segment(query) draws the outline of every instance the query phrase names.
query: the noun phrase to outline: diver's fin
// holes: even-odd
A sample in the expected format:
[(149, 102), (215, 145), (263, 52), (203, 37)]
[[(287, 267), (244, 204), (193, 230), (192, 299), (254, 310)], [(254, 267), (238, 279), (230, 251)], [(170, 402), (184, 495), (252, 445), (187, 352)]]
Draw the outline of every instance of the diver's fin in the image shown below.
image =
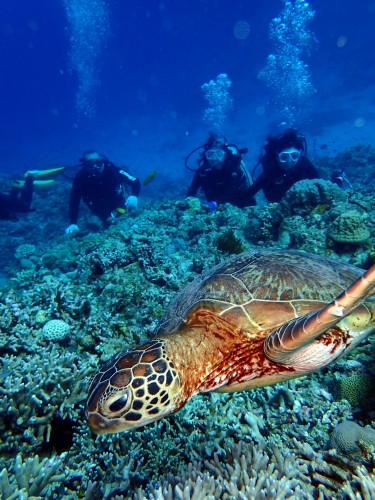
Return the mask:
[[(37, 187), (46, 187), (55, 184), (55, 180), (53, 179), (49, 179), (51, 180), (34, 180), (33, 185)], [(18, 188), (20, 189), (24, 187), (25, 183), (25, 181), (23, 180), (15, 180), (12, 185), (13, 188)]]
[(43, 170), (30, 170), (26, 172), (25, 172), (24, 176), (27, 177), (30, 175), (35, 176), (33, 177), (38, 177), (51, 175), (52, 176), (57, 174), (61, 172), (66, 168), (64, 167), (60, 167), (51, 169)]
[(53, 179), (49, 179), (51, 180), (35, 180), (34, 182), (34, 186), (38, 186), (43, 187), (49, 186), (55, 184), (56, 181)]

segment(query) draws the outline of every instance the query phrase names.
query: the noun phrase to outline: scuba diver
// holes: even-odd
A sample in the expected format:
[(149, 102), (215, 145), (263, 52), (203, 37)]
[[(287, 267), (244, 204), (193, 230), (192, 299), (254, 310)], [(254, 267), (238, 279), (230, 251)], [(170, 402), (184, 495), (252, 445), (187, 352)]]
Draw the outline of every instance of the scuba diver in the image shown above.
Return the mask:
[[(73, 182), (70, 198), (69, 214), (70, 218), (70, 224), (65, 231), (66, 234), (71, 234), (78, 230), (77, 222), (78, 218), (80, 201), (83, 200), (89, 208), (92, 213), (98, 217), (104, 222), (112, 215), (117, 215), (136, 208), (138, 204), (138, 198), (140, 191), (140, 181), (129, 173), (111, 163), (104, 155), (92, 150), (84, 153), (82, 158), (79, 160), (82, 164), (82, 168), (76, 175)], [(127, 186), (130, 190), (130, 195), (126, 192)]]
[(10, 192), (8, 193), (0, 193), (0, 220), (18, 220), (16, 214), (19, 213), (26, 213), (32, 211), (31, 206), (34, 187), (34, 177), (31, 175), (27, 176), (25, 181), (15, 181)]
[(301, 135), (293, 128), (288, 128), (280, 135), (267, 137), (267, 142), (264, 147), (265, 153), (260, 156), (258, 162), (253, 171), (253, 175), (260, 163), (263, 168), (263, 172), (255, 180), (249, 191), (252, 197), (262, 189), (269, 203), (279, 202), (288, 190), (298, 181), (305, 179), (312, 179), (319, 178), (318, 172), (312, 163), (307, 157), (307, 147), (305, 137)]
[[(250, 177), (242, 159), (242, 154), (247, 153), (247, 148), (239, 149), (235, 145), (227, 144), (225, 137), (215, 134), (211, 132), (209, 138), (205, 144), (194, 149), (185, 159), (185, 166), (196, 173), (187, 192), (187, 197), (191, 196), (195, 197), (200, 189), (204, 192), (209, 207), (211, 211), (215, 211), (219, 204), (228, 203), (241, 208), (255, 204), (255, 199), (248, 193), (251, 186)], [(198, 165), (198, 169), (194, 169), (189, 166), (188, 161), (191, 155), (202, 148), (200, 156), (197, 160)]]
[(351, 184), (346, 175), (344, 170), (343, 169), (338, 171), (334, 171), (331, 176), (331, 181), (344, 190), (351, 190), (353, 189)]
[(34, 170), (25, 172), (24, 176), (26, 180), (18, 180), (14, 181), (11, 191), (8, 193), (0, 193), (0, 219), (5, 220), (18, 220), (16, 214), (19, 213), (26, 213), (34, 211), (31, 206), (34, 188), (34, 186), (48, 186), (54, 183), (54, 179), (37, 180), (35, 178), (53, 176), (63, 171), (62, 167), (45, 170)]

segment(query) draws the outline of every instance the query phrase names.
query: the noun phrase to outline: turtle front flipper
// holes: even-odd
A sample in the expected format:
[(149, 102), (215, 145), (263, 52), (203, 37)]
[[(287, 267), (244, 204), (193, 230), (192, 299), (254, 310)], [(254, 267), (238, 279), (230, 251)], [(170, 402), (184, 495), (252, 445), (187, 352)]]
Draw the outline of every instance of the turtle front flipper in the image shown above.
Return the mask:
[[(363, 306), (365, 310), (359, 314), (350, 322), (343, 322), (343, 330), (339, 338), (331, 338), (331, 342), (324, 342), (328, 349), (323, 349), (321, 344), (315, 345), (314, 341), (326, 332), (348, 317), (353, 311), (369, 297), (375, 293), (375, 264), (337, 298), (323, 308), (298, 318), (292, 319), (269, 334), (264, 343), (264, 352), (268, 359), (279, 364), (298, 366), (308, 371), (312, 369), (318, 369), (334, 360), (349, 347), (353, 336), (355, 336), (356, 324), (361, 323), (360, 334), (362, 339), (375, 329), (375, 308), (369, 309)], [(345, 336), (344, 331), (350, 334)], [(368, 322), (368, 326), (363, 323)]]

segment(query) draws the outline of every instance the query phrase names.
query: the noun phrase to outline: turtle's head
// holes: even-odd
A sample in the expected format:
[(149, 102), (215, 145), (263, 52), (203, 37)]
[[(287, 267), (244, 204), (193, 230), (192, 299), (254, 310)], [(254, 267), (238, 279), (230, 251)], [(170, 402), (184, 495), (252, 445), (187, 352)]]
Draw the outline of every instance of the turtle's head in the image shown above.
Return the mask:
[(181, 405), (177, 404), (180, 386), (180, 381), (173, 364), (166, 354), (163, 340), (155, 340), (129, 351), (119, 353), (106, 363), (94, 377), (89, 385), (86, 407), (86, 415), (88, 424), (92, 431), (99, 434), (114, 433), (141, 427), (177, 411)]

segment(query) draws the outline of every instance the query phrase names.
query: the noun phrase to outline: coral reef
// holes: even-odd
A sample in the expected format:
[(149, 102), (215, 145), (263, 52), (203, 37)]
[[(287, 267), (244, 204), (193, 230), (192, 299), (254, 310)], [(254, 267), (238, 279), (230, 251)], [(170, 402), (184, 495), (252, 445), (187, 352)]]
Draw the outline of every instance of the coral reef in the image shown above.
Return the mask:
[(375, 178), (375, 148), (368, 144), (361, 144), (340, 152), (334, 157), (324, 157), (316, 160), (315, 162), (326, 178), (330, 178), (333, 171), (343, 171), (350, 181), (351, 184), (357, 189), (359, 188), (363, 190), (371, 189), (371, 187)]
[(311, 180), (307, 179), (298, 182), (293, 185), (285, 195), (283, 199), (280, 203), (281, 210), (284, 216), (298, 215), (302, 216), (315, 210), (315, 214), (317, 213), (316, 208), (322, 206), (331, 207), (338, 203), (348, 201), (348, 195), (336, 185), (328, 181), (321, 179), (315, 179)]
[(66, 454), (62, 454), (59, 458), (43, 459), (41, 462), (37, 455), (24, 461), (21, 455), (17, 455), (14, 466), (14, 474), (9, 474), (9, 472), (5, 467), (0, 473), (0, 497), (4, 500), (10, 500), (22, 498), (52, 498), (54, 491), (58, 488), (60, 483), (64, 478), (64, 474), (55, 474), (61, 468)]
[(232, 230), (227, 230), (218, 237), (217, 242), (217, 249), (225, 253), (232, 254), (238, 254), (246, 250), (246, 246), (243, 243), (240, 238), (238, 238)]
[[(369, 338), (347, 357), (322, 372), (287, 383), (243, 393), (202, 395), (193, 400), (177, 414), (138, 431), (110, 436), (93, 436), (87, 427), (84, 414), (87, 381), (99, 365), (117, 351), (145, 341), (151, 336), (168, 303), (182, 287), (231, 253), (258, 247), (285, 247), (326, 255), (361, 266), (370, 265), (375, 246), (375, 196), (360, 186), (349, 194), (326, 180), (297, 182), (280, 203), (241, 209), (224, 204), (213, 214), (196, 198), (181, 200), (144, 200), (139, 210), (114, 220), (104, 229), (96, 219), (83, 209), (80, 233), (71, 239), (61, 235), (69, 189), (62, 182), (50, 202), (51, 214), (47, 221), (43, 210), (37, 210), (18, 222), (0, 222), (2, 277), (0, 291), (0, 494), (8, 500), (29, 496), (70, 499), (85, 498), (250, 498), (323, 498), (328, 499), (373, 498), (375, 489), (373, 451), (359, 439), (359, 452), (345, 456), (340, 449), (327, 451), (330, 446), (330, 436), (340, 423), (349, 421), (363, 429), (375, 429), (375, 404), (369, 395), (375, 374), (374, 339)], [(330, 230), (335, 221), (351, 213), (365, 223), (369, 233), (366, 240), (355, 244), (338, 244), (332, 241)], [(51, 321), (64, 322), (70, 330), (68, 336), (57, 342), (43, 335), (43, 329)], [(362, 151), (366, 155), (363, 165), (369, 165), (370, 151), (363, 148), (351, 152), (359, 157)], [(36, 192), (35, 205), (44, 203)], [(350, 162), (352, 157), (349, 153), (344, 162)]]

